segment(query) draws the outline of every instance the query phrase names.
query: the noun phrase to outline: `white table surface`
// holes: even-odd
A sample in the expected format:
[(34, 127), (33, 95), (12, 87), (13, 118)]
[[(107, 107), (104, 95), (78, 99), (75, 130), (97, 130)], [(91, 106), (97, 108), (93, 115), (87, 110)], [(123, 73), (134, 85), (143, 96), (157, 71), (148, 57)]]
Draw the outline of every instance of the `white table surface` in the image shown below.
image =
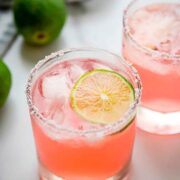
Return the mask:
[[(24, 92), (25, 90), (25, 83), (30, 70), (38, 60), (54, 51), (64, 48), (87, 46), (100, 47), (111, 51), (120, 54), (122, 29), (122, 13), (129, 0), (93, 0), (80, 7), (69, 7), (69, 16), (67, 22), (60, 38), (55, 42), (49, 46), (38, 48), (27, 46), (23, 41), (21, 37), (18, 38), (4, 59), (12, 71), (13, 79), (13, 85), (10, 95), (6, 104), (0, 111), (0, 180), (38, 180), (37, 163), (32, 131)], [(137, 134), (133, 153), (132, 166), (129, 180), (180, 180), (180, 135), (168, 136), (163, 136), (153, 135), (137, 130)]]

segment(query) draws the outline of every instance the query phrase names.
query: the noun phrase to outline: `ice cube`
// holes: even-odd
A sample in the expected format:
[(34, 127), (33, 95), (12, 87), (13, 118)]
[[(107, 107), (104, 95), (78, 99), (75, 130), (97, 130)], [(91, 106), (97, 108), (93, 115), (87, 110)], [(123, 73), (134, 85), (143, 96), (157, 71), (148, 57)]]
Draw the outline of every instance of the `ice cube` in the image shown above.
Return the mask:
[(93, 64), (93, 69), (104, 69), (111, 70), (110, 65), (109, 67), (107, 63), (107, 65), (104, 63), (105, 64), (96, 62), (94, 63)]
[(65, 105), (66, 107), (66, 98), (64, 97), (60, 97), (62, 98), (57, 98), (53, 100), (51, 100), (51, 102), (46, 111), (46, 117), (49, 119), (54, 120), (58, 123), (61, 123), (62, 125), (64, 118), (64, 111), (63, 109)]
[(82, 62), (84, 62), (83, 67), (86, 71), (90, 71), (93, 70), (93, 65), (94, 61), (91, 59), (86, 59), (86, 60)]
[(175, 49), (175, 53), (173, 54), (180, 55), (180, 49), (176, 48), (178, 49)]
[(59, 97), (63, 96), (67, 96), (69, 92), (69, 89), (67, 85), (67, 80), (65, 76), (59, 75), (52, 75), (54, 76), (49, 76), (44, 78), (42, 84), (42, 92), (44, 97), (53, 99)]
[(68, 78), (73, 85), (80, 77), (82, 75), (85, 73), (85, 70), (81, 67), (79, 65), (73, 64), (73, 65), (69, 67), (68, 72)]
[[(130, 22), (131, 26), (135, 32), (135, 39), (139, 41), (142, 45), (150, 44), (155, 45), (160, 43), (158, 42), (163, 40), (168, 36), (171, 31), (172, 26), (175, 22), (176, 21), (174, 16), (173, 14), (165, 13), (163, 12), (165, 11), (158, 11), (157, 12), (157, 7), (154, 7), (156, 10), (154, 13), (147, 11), (147, 9), (142, 9), (136, 12), (132, 18)], [(148, 7), (151, 8), (151, 7), (152, 6)]]
[(52, 118), (56, 123), (61, 125), (62, 123), (63, 125), (64, 118), (64, 114), (62, 110), (60, 109), (55, 109), (57, 110), (52, 113)]

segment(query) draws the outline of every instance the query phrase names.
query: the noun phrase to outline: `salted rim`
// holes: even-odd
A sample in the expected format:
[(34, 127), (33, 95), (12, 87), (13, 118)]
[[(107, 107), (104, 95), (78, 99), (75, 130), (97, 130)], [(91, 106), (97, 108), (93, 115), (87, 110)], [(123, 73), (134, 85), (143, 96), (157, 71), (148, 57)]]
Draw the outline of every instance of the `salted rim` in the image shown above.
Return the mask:
[(157, 51), (154, 50), (141, 45), (141, 44), (136, 41), (133, 36), (130, 32), (130, 29), (128, 23), (128, 13), (129, 9), (139, 0), (132, 0), (128, 5), (126, 9), (124, 10), (123, 19), (123, 30), (125, 34), (131, 41), (135, 47), (144, 53), (149, 55), (152, 56), (154, 61), (167, 62), (170, 64), (173, 64), (180, 63), (180, 55), (177, 55), (169, 53)]
[[(84, 136), (87, 136), (91, 134), (100, 134), (98, 133), (105, 135), (111, 134), (115, 132), (119, 131), (124, 128), (127, 124), (131, 122), (131, 119), (130, 119), (133, 114), (133, 113), (140, 101), (141, 94), (142, 88), (141, 81), (136, 69), (131, 64), (127, 62), (117, 55), (102, 49), (92, 48), (70, 48), (72, 49), (67, 49), (58, 51), (53, 53), (50, 55), (39, 61), (31, 71), (27, 82), (26, 89), (26, 95), (27, 101), (29, 108), (30, 114), (36, 116), (42, 125), (61, 130), (61, 132), (65, 132), (69, 134)], [(32, 100), (32, 96), (31, 96), (33, 81), (34, 77), (40, 68), (47, 62), (55, 58), (61, 58), (66, 54), (75, 51), (82, 51), (99, 52), (111, 54), (113, 56), (117, 57), (123, 65), (127, 67), (131, 70), (132, 74), (135, 78), (135, 83), (137, 86), (137, 88), (134, 88), (135, 92), (135, 97), (134, 101), (129, 108), (125, 114), (121, 119), (114, 123), (110, 124), (98, 129), (88, 130), (75, 130), (71, 128), (65, 128), (56, 124), (52, 123), (52, 121), (51, 120), (46, 118), (40, 113), (38, 109), (35, 105)], [(124, 124), (122, 127), (120, 125)]]

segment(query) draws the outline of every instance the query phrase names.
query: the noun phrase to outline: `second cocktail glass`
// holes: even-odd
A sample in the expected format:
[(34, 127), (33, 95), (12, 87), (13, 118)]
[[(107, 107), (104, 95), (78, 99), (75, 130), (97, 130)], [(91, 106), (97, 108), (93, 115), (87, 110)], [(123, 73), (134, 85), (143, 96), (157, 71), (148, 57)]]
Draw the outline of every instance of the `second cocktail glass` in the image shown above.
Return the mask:
[(142, 107), (138, 114), (138, 118), (137, 125), (143, 130), (159, 134), (169, 134), (180, 133), (180, 32), (180, 5), (179, 0), (155, 0), (151, 1), (147, 0), (134, 0), (129, 5), (124, 14), (123, 24), (124, 28), (123, 47), (123, 56), (136, 67), (142, 80), (143, 89), (142, 96)]

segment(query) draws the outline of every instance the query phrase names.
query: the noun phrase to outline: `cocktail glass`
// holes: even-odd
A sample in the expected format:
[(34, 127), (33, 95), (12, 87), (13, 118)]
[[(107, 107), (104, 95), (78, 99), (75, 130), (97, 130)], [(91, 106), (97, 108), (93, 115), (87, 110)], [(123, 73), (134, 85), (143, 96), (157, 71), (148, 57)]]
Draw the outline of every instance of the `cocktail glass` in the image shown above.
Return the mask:
[(154, 0), (150, 1), (146, 0), (133, 0), (124, 12), (123, 25), (123, 55), (125, 59), (132, 63), (138, 71), (142, 80), (143, 87), (142, 98), (142, 106), (137, 116), (137, 126), (146, 131), (159, 134), (171, 134), (180, 133), (180, 33), (180, 5), (179, 0)]
[[(141, 85), (139, 77), (136, 70), (130, 65), (118, 56), (106, 51), (92, 48), (93, 49), (74, 49), (64, 50), (54, 53), (42, 60), (33, 68), (29, 77), (26, 92), (35, 140), (39, 162), (40, 172), (40, 176), (42, 180), (115, 180), (123, 179), (127, 174), (132, 152), (135, 133), (135, 119), (137, 107), (140, 99)], [(72, 108), (69, 104), (69, 91), (74, 83), (80, 76), (86, 72), (94, 70), (95, 69), (110, 69), (119, 73), (131, 83), (134, 89), (134, 100), (121, 119), (116, 122), (107, 125), (101, 126), (91, 123), (85, 123), (79, 124), (80, 118), (74, 113)]]

